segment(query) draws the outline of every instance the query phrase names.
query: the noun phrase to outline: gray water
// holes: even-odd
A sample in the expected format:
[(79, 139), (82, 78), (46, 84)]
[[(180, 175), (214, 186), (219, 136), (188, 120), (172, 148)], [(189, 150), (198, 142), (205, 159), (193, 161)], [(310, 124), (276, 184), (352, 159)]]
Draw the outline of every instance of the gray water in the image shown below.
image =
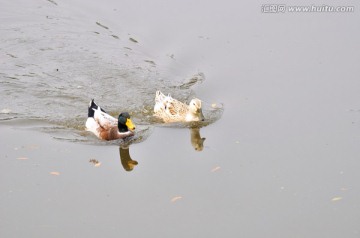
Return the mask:
[[(156, 60), (146, 55), (141, 44), (127, 33), (119, 32), (115, 33), (108, 27), (93, 18), (79, 18), (79, 12), (73, 12), (68, 9), (40, 4), (34, 4), (35, 10), (30, 7), (19, 17), (13, 13), (16, 3), (7, 3), (10, 17), (4, 17), (3, 24), (2, 54), (7, 58), (2, 65), (2, 82), (1, 93), (4, 97), (1, 106), (7, 113), (2, 113), (2, 119), (8, 119), (12, 116), (18, 118), (33, 118), (42, 119), (76, 128), (81, 127), (78, 123), (86, 114), (86, 106), (92, 97), (103, 107), (111, 111), (127, 110), (144, 123), (150, 120), (156, 90), (161, 90), (183, 101), (191, 99), (194, 95), (191, 91), (191, 87), (205, 80), (205, 74), (195, 71), (188, 75), (179, 75), (167, 73), (167, 68), (157, 66)], [(177, 67), (172, 55), (169, 59)]]
[[(201, 1), (106, 1), (89, 3), (85, 1), (34, 1), (1, 1), (0, 78), (1, 142), (3, 165), (1, 169), (1, 237), (99, 237), (358, 237), (360, 232), (359, 177), (360, 84), (359, 79), (360, 43), (358, 3), (353, 13), (261, 13), (261, 7), (265, 2), (246, 2), (226, 1), (221, 3)], [(114, 114), (124, 110), (130, 111), (142, 132), (137, 143), (129, 146), (131, 158), (139, 162), (131, 172), (126, 172), (120, 162), (119, 146), (105, 143), (86, 144), (82, 142), (98, 140), (82, 130), (89, 98), (95, 98), (99, 104)], [(153, 122), (151, 116), (154, 94), (159, 89), (185, 101), (195, 96), (205, 101), (209, 121), (200, 131), (201, 138), (205, 138), (203, 151), (195, 151), (189, 128), (178, 125), (166, 127)], [(213, 103), (224, 106), (220, 113), (210, 109)], [(97, 169), (88, 161), (93, 159), (102, 163)], [(28, 162), (14, 159), (22, 156), (30, 157)], [(49, 171), (61, 171), (59, 176), (50, 176)]]

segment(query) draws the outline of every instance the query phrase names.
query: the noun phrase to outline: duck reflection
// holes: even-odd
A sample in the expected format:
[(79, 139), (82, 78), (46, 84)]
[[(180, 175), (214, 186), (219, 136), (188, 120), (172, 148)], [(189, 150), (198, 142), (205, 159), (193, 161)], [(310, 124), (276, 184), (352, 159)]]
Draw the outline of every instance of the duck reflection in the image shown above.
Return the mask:
[(196, 127), (192, 128), (190, 128), (191, 142), (191, 143), (193, 147), (196, 151), (202, 151), (204, 146), (204, 142), (206, 138), (201, 138), (200, 132), (200, 128)]
[(129, 151), (129, 145), (121, 145), (119, 146), (119, 150), (120, 160), (122, 165), (125, 170), (130, 172), (131, 171), (133, 170), (136, 165), (138, 165), (138, 162), (134, 160), (132, 160)]

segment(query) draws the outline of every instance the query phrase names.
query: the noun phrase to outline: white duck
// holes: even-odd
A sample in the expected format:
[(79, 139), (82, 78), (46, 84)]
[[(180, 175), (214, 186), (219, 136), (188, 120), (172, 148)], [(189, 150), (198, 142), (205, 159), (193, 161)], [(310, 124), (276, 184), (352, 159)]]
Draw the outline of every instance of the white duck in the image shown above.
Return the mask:
[(204, 121), (205, 119), (202, 112), (201, 104), (201, 100), (195, 98), (190, 101), (189, 106), (171, 97), (170, 95), (166, 96), (161, 92), (157, 90), (155, 98), (154, 115), (155, 116), (161, 119), (165, 122), (183, 122), (200, 121)]

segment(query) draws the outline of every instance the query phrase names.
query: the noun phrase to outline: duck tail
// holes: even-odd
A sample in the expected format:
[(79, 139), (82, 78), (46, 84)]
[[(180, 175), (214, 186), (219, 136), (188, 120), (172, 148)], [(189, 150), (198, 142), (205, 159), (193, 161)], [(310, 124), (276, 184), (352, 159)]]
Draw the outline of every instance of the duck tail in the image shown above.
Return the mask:
[(94, 99), (92, 99), (89, 104), (88, 109), (88, 117), (94, 117), (94, 110), (92, 109), (97, 109), (97, 105), (95, 104)]
[(88, 117), (94, 117), (95, 110), (101, 109), (100, 110), (105, 113), (107, 113), (93, 101), (95, 100), (93, 99), (92, 99), (89, 104), (88, 111)]
[(166, 97), (162, 92), (158, 90), (157, 92), (156, 90), (155, 102), (163, 102), (166, 98)]

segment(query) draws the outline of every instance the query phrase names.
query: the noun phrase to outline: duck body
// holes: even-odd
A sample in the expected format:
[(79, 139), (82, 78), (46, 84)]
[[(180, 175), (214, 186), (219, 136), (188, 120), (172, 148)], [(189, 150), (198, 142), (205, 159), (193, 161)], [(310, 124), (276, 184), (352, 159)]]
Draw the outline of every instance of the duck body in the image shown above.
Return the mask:
[(86, 130), (91, 132), (96, 135), (99, 139), (106, 140), (111, 140), (122, 139), (134, 135), (135, 127), (130, 118), (129, 113), (125, 112), (121, 113), (117, 119), (108, 114), (93, 101), (95, 100), (91, 100), (89, 104), (88, 111), (88, 117), (86, 123)]
[(166, 122), (183, 122), (200, 121), (204, 121), (204, 117), (202, 111), (201, 104), (201, 100), (195, 98), (190, 101), (189, 106), (171, 97), (170, 95), (166, 96), (161, 92), (157, 90), (155, 98), (154, 116), (159, 118)]

